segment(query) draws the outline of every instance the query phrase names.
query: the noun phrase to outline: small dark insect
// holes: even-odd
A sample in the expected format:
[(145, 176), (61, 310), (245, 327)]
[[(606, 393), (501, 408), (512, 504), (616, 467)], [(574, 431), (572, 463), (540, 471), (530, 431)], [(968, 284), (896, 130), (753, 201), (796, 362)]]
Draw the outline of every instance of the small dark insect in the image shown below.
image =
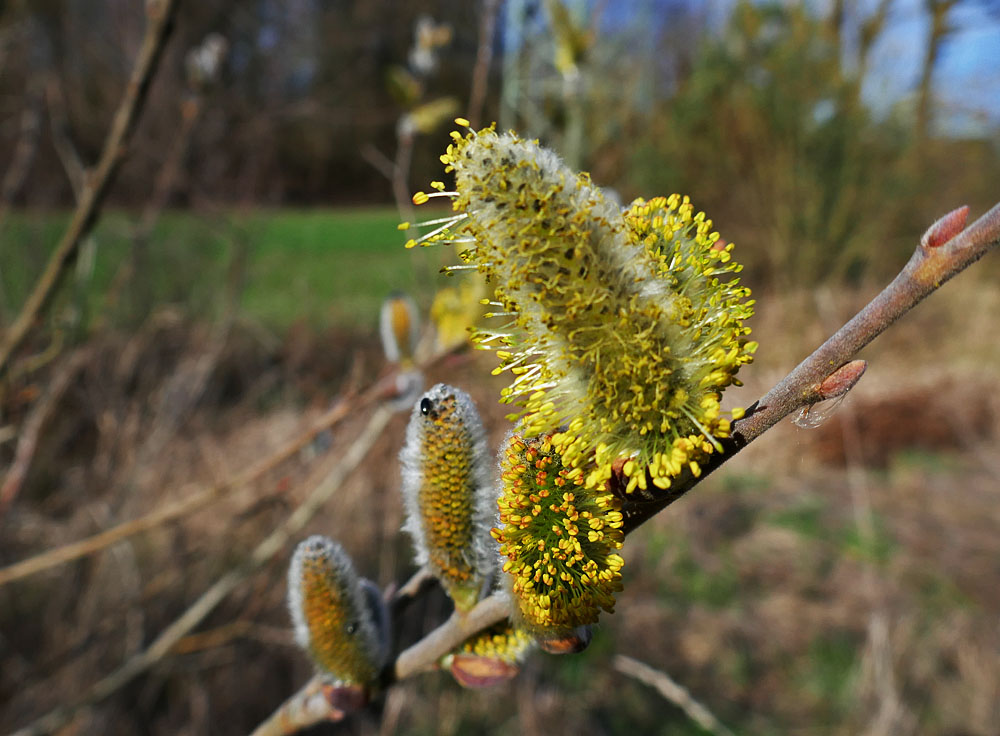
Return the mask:
[(420, 403), (420, 411), (422, 415), (431, 417), (433, 419), (437, 417), (437, 412), (433, 402), (431, 399), (424, 397)]

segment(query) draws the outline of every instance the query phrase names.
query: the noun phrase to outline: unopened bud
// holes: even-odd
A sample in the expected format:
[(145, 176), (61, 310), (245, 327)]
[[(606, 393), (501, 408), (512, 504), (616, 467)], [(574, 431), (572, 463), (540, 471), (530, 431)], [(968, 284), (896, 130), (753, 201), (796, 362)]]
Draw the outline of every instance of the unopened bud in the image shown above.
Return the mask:
[(945, 244), (965, 228), (970, 210), (969, 206), (962, 206), (941, 217), (926, 230), (921, 239), (921, 245), (925, 248), (935, 248)]

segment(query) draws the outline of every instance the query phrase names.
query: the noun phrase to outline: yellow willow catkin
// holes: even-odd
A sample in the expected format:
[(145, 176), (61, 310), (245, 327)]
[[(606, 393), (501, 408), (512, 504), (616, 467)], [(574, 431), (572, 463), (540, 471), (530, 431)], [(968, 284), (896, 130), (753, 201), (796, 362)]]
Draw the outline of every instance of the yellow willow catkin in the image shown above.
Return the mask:
[(376, 681), (388, 655), (388, 634), (379, 592), (373, 584), (358, 577), (348, 556), (338, 544), (321, 535), (314, 535), (299, 544), (292, 558), (288, 578), (288, 604), (294, 626), (296, 642), (308, 653), (320, 671), (338, 685), (370, 685)]
[(498, 502), (500, 526), (491, 532), (500, 545), (501, 556), (507, 558), (502, 567), (520, 616), (517, 622), (533, 633), (546, 636), (569, 632), (579, 626), (595, 623), (601, 610), (613, 612), (614, 594), (622, 589), (620, 572), (625, 561), (616, 553), (623, 543), (621, 502), (609, 493), (589, 491), (562, 464), (549, 436), (527, 439), (511, 434), (500, 452), (502, 492)]
[(406, 433), (406, 441), (400, 455), (404, 503), (407, 517), (404, 529), (413, 537), (418, 565), (426, 565), (442, 584), (460, 610), (467, 610), (474, 605), (495, 568), (496, 558), (489, 535), (496, 513), (492, 461), (481, 420), (471, 399), (464, 391), (445, 384), (437, 384), (416, 401)]
[(508, 621), (504, 621), (488, 628), (471, 637), (462, 644), (457, 651), (466, 654), (495, 659), (508, 664), (515, 664), (521, 662), (536, 645), (535, 638), (524, 629), (515, 625)]
[(434, 194), (417, 193), (415, 203), (437, 196), (450, 197), (456, 215), (436, 221), (442, 225), (417, 242), (454, 242), (467, 244), (462, 259), (489, 277), (498, 313), (508, 317), (508, 325), (476, 335), (482, 346), (495, 347), (503, 369), (514, 375), (504, 399), (523, 407), (515, 417), (524, 436), (548, 433), (564, 461), (593, 489), (603, 487), (616, 460), (626, 460), (627, 490), (646, 489), (647, 480), (664, 489), (682, 472), (700, 473), (700, 464), (730, 432), (730, 419), (720, 410), (721, 393), (756, 350), (743, 323), (753, 312), (748, 290), (733, 277), (741, 268), (731, 260), (732, 244), (723, 244), (709, 220), (680, 195), (637, 201), (623, 213), (587, 176), (569, 170), (554, 153), (513, 133), (499, 134), (493, 128), (457, 134), (441, 159), (456, 177), (453, 193), (436, 181)]

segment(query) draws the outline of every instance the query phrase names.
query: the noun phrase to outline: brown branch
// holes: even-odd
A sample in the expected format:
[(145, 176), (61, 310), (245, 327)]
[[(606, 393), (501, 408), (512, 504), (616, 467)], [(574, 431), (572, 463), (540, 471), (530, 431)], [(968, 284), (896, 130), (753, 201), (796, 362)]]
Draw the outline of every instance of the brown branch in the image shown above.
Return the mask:
[(665, 673), (655, 669), (635, 659), (622, 655), (617, 655), (614, 659), (614, 667), (620, 672), (656, 689), (662, 696), (682, 709), (687, 716), (707, 732), (724, 736), (733, 736), (733, 732), (723, 725), (707, 708), (692, 697), (687, 689), (677, 683)]
[(73, 192), (75, 201), (80, 202), (86, 179), (86, 171), (78, 152), (70, 138), (68, 118), (66, 112), (66, 105), (61, 83), (55, 72), (49, 72), (45, 87), (50, 125), (50, 130), (53, 146), (62, 164)]
[(625, 500), (625, 533), (630, 532), (688, 491), (701, 480), (782, 419), (798, 410), (830, 397), (828, 389), (836, 373), (858, 352), (914, 306), (1000, 243), (1000, 203), (969, 226), (964, 228), (968, 207), (960, 208), (941, 218), (928, 229), (909, 261), (892, 282), (854, 317), (747, 410), (743, 418), (733, 423), (732, 437), (722, 440), (723, 451), (712, 454), (698, 477), (681, 476), (663, 496), (648, 500)]
[(231, 479), (194, 493), (186, 498), (158, 509), (142, 517), (128, 521), (82, 540), (49, 550), (30, 558), (0, 569), (0, 586), (45, 570), (100, 551), (128, 537), (157, 527), (188, 514), (226, 495), (233, 490), (249, 485), (296, 454), (321, 432), (334, 426), (361, 407), (366, 407), (386, 393), (386, 382), (382, 381), (355, 401), (342, 400), (332, 407), (309, 428), (288, 442), (268, 457)]
[(507, 618), (511, 611), (509, 598), (506, 594), (495, 593), (480, 602), (464, 615), (455, 613), (443, 624), (412, 646), (399, 654), (390, 675), (389, 682), (405, 679), (433, 667), (442, 657), (450, 652), (472, 635)]
[(0, 517), (1, 519), (20, 491), (36, 451), (41, 432), (53, 411), (92, 352), (87, 349), (81, 349), (60, 365), (51, 379), (45, 395), (38, 400), (21, 428), (13, 461), (0, 488)]
[[(501, 621), (510, 615), (510, 601), (506, 595), (495, 594), (480, 602), (464, 616), (454, 613), (447, 621), (397, 657), (394, 665), (386, 671), (384, 686), (433, 668), (441, 658), (452, 651), (470, 636)], [(314, 677), (280, 706), (253, 732), (252, 736), (287, 736), (305, 728), (322, 722), (341, 719), (346, 714), (327, 699), (320, 699), (317, 695), (321, 682), (320, 678)]]
[[(138, 221), (132, 232), (132, 243), (128, 257), (122, 261), (112, 279), (104, 298), (102, 313), (93, 329), (97, 333), (106, 322), (122, 291), (145, 264), (150, 239), (159, 219), (177, 188), (184, 170), (184, 161), (188, 154), (196, 126), (204, 108), (206, 98), (204, 92), (199, 89), (193, 91), (180, 102), (181, 121), (166, 159), (157, 174), (150, 197), (144, 205)], [(149, 308), (144, 303), (137, 311), (144, 314)]]
[(0, 182), (0, 225), (4, 222), (14, 199), (21, 190), (29, 172), (37, 151), (41, 125), (40, 121), (43, 103), (41, 75), (37, 74), (30, 79), (25, 95), (26, 102), (21, 117), (20, 130), (8, 168)]
[(499, 0), (482, 0), (476, 60), (473, 67), (472, 84), (466, 116), (470, 122), (470, 126), (474, 129), (479, 129), (493, 54), (493, 40), (499, 4)]
[(306, 685), (289, 698), (252, 732), (251, 736), (289, 736), (311, 726), (324, 722), (339, 721), (346, 715), (344, 711), (337, 709), (326, 695), (326, 687), (320, 676), (314, 676)]
[(317, 483), (304, 501), (254, 549), (248, 560), (219, 579), (177, 619), (163, 630), (147, 648), (124, 662), (119, 668), (98, 681), (75, 702), (57, 708), (16, 732), (11, 736), (37, 736), (55, 731), (68, 722), (77, 710), (105, 699), (168, 655), (179, 641), (196, 626), (250, 574), (269, 561), (286, 546), (290, 538), (304, 527), (336, 492), (348, 477), (364, 459), (394, 413), (389, 407), (381, 406), (372, 415), (367, 425), (335, 466)]
[(116, 112), (98, 164), (88, 178), (70, 222), (45, 269), (12, 325), (5, 333), (0, 344), (0, 374), (6, 370), (12, 353), (20, 346), (40, 313), (52, 297), (69, 263), (78, 251), (79, 245), (95, 224), (102, 204), (118, 167), (123, 160), (171, 28), (177, 0), (157, 0), (147, 3), (147, 26), (145, 35), (122, 100)]

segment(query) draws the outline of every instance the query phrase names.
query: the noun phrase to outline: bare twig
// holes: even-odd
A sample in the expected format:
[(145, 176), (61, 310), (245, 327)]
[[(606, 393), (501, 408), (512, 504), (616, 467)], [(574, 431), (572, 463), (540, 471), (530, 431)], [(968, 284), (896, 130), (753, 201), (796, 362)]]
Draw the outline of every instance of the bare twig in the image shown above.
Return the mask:
[(677, 683), (665, 673), (625, 655), (616, 655), (613, 661), (614, 666), (618, 671), (656, 689), (662, 696), (680, 708), (693, 721), (706, 731), (723, 736), (734, 736), (732, 732), (719, 721), (707, 708), (692, 697), (687, 689)]
[(85, 348), (78, 351), (70, 358), (60, 365), (51, 379), (45, 395), (36, 402), (20, 431), (14, 459), (0, 488), (0, 517), (1, 519), (19, 492), (29, 469), (36, 450), (42, 429), (75, 377), (90, 355), (91, 351)]
[(710, 456), (698, 478), (690, 475), (678, 479), (666, 493), (652, 500), (627, 500), (624, 508), (626, 533), (637, 527), (684, 494), (708, 474), (730, 459), (747, 445), (785, 417), (802, 408), (828, 397), (827, 380), (841, 369), (858, 352), (903, 315), (947, 281), (983, 256), (1000, 242), (1000, 203), (969, 226), (964, 228), (968, 208), (960, 208), (938, 220), (928, 229), (910, 260), (892, 282), (853, 318), (748, 409), (744, 417), (733, 423), (732, 437), (722, 440), (723, 450)]
[(390, 601), (394, 607), (399, 607), (415, 597), (426, 584), (435, 579), (434, 575), (429, 568), (425, 566), (416, 571), (407, 582), (396, 590), (392, 592)]
[(51, 135), (54, 148), (63, 166), (77, 202), (81, 199), (86, 177), (86, 171), (78, 152), (70, 138), (65, 99), (59, 78), (54, 72), (50, 72), (47, 77), (45, 88)]
[(115, 115), (98, 164), (87, 179), (82, 195), (69, 224), (47, 265), (17, 317), (0, 341), (0, 373), (6, 370), (12, 353), (19, 347), (42, 310), (51, 298), (67, 266), (77, 251), (81, 242), (96, 222), (102, 204), (115, 173), (125, 154), (171, 28), (177, 0), (158, 0), (147, 4), (147, 26), (145, 35), (121, 103)]
[(499, 5), (499, 0), (482, 0), (476, 60), (473, 67), (472, 82), (468, 107), (467, 117), (473, 129), (479, 129), (493, 54), (493, 39)]
[(34, 736), (53, 732), (65, 724), (78, 709), (98, 702), (106, 698), (169, 654), (175, 645), (196, 626), (250, 574), (270, 560), (285, 547), (291, 537), (300, 531), (336, 492), (347, 478), (365, 457), (393, 414), (392, 409), (381, 405), (371, 416), (365, 428), (330, 472), (325, 475), (300, 505), (254, 549), (248, 560), (219, 579), (190, 607), (161, 633), (146, 649), (126, 661), (122, 666), (97, 682), (76, 702), (57, 708), (16, 732), (11, 736)]
[(41, 117), (43, 102), (41, 75), (36, 73), (30, 80), (25, 95), (25, 106), (21, 114), (20, 130), (9, 165), (0, 183), (0, 225), (4, 221), (14, 199), (20, 191), (26, 179), (38, 148), (39, 135), (41, 127)]
[(157, 527), (188, 514), (226, 495), (233, 490), (247, 486), (295, 455), (321, 432), (334, 426), (361, 407), (367, 407), (385, 391), (384, 385), (379, 383), (355, 401), (339, 401), (309, 428), (288, 442), (271, 455), (230, 480), (196, 492), (184, 499), (80, 541), (49, 550), (30, 558), (0, 569), (0, 586), (45, 570), (100, 551), (125, 538)]
[(401, 680), (431, 668), (445, 655), (452, 651), (470, 636), (509, 617), (511, 611), (509, 598), (506, 594), (496, 593), (479, 602), (472, 610), (463, 615), (454, 612), (446, 622), (398, 656), (391, 674), (391, 680)]
[(345, 716), (344, 712), (334, 707), (324, 692), (324, 684), (320, 677), (314, 676), (308, 683), (288, 699), (252, 732), (251, 736), (288, 736), (301, 730), (320, 723), (340, 720)]
[[(105, 295), (102, 313), (94, 329), (95, 333), (105, 323), (125, 286), (142, 267), (148, 248), (149, 241), (162, 213), (169, 202), (183, 173), (183, 164), (189, 150), (195, 128), (204, 107), (205, 97), (203, 92), (199, 91), (182, 100), (180, 107), (181, 122), (166, 160), (160, 168), (155, 179), (151, 196), (144, 205), (138, 221), (132, 232), (132, 245), (128, 257), (121, 262)], [(144, 304), (140, 311), (144, 312), (148, 307)]]

